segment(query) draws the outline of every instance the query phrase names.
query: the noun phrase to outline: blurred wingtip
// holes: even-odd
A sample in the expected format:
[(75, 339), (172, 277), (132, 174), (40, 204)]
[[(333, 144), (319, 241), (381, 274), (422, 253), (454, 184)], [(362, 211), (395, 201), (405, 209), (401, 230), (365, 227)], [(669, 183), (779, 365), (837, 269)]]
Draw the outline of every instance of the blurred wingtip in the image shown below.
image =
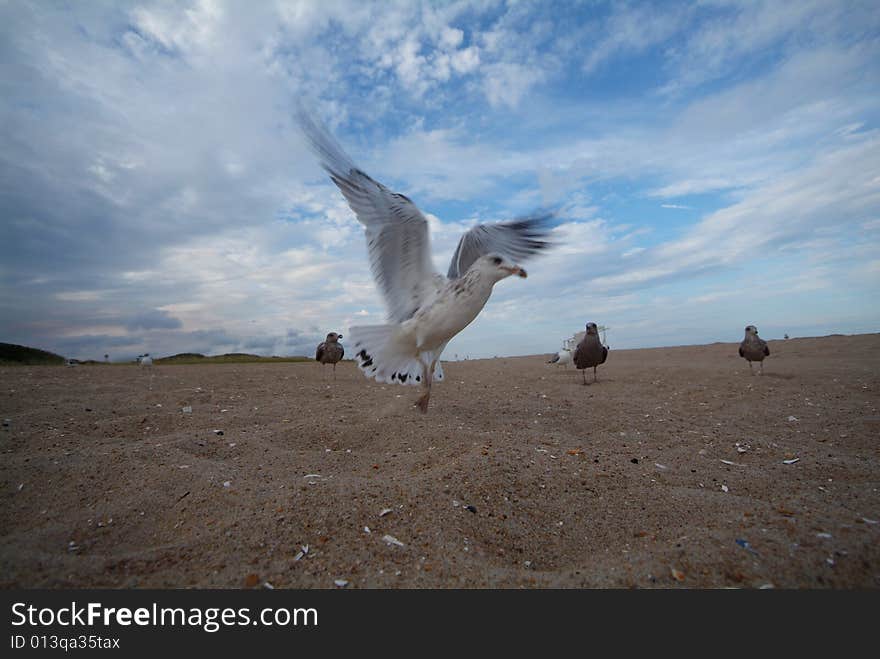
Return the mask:
[(318, 119), (312, 103), (303, 99), (298, 99), (294, 101), (293, 114), (311, 150), (317, 157), (323, 169), (333, 177), (343, 176), (356, 166), (351, 160), (322, 121)]

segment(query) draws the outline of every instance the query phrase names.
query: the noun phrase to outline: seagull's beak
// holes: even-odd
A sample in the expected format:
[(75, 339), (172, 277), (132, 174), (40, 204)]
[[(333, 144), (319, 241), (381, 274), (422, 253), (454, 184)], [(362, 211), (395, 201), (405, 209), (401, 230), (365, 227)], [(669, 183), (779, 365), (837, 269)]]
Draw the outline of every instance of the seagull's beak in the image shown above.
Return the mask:
[(505, 269), (513, 275), (517, 275), (522, 278), (527, 278), (527, 272), (522, 268), (518, 266), (515, 266), (511, 268), (506, 267), (502, 269)]
[(343, 335), (342, 334), (338, 334), (337, 337), (338, 339), (342, 339), (343, 337)]

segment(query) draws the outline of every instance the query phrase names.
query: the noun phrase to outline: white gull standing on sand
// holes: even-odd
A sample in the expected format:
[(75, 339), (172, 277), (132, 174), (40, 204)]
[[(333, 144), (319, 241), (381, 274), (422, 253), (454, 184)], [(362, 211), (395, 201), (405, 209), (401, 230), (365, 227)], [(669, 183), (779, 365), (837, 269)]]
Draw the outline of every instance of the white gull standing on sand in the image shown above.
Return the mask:
[(572, 363), (572, 350), (569, 348), (563, 348), (555, 354), (547, 363), (552, 364), (560, 365), (566, 368), (568, 364)]
[(421, 211), (404, 195), (393, 192), (358, 168), (324, 128), (316, 123), (306, 112), (300, 110), (299, 119), (303, 130), (318, 158), (365, 228), (372, 273), (387, 305), (388, 323), (383, 325), (351, 327), (348, 335), (360, 367), (366, 376), (381, 382), (421, 385), (422, 393), (416, 404), (423, 413), (427, 411), (433, 381), (444, 379), (439, 359), (448, 341), (474, 320), (487, 302), (495, 283), (513, 274), (526, 277), (526, 272), (514, 261), (523, 260), (548, 246), (548, 213), (501, 223), (478, 225), (463, 235), (454, 254), (446, 277), (435, 271), (431, 262), (428, 223)]

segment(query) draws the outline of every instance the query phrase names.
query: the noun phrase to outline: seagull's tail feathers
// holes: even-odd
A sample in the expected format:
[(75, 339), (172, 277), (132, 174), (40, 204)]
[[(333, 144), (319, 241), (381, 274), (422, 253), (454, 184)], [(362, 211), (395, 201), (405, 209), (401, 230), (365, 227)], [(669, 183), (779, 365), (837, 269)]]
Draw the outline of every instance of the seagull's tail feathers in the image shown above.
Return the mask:
[[(379, 382), (412, 385), (422, 384), (423, 362), (429, 364), (433, 357), (427, 353), (416, 356), (416, 347), (413, 341), (403, 332), (398, 324), (381, 325), (350, 327), (349, 332), (349, 343), (354, 345), (355, 358), (361, 371), (369, 378), (374, 378)], [(438, 360), (435, 366), (433, 380), (442, 381), (444, 372)]]

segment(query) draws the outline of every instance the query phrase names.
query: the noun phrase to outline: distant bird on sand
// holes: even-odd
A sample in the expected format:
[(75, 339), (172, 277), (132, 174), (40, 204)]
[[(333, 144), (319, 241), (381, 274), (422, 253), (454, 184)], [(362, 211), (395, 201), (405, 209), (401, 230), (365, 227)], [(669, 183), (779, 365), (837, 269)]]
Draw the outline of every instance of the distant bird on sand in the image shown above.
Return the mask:
[(745, 328), (745, 336), (739, 347), (739, 355), (744, 358), (749, 362), (750, 372), (754, 376), (752, 365), (753, 360), (759, 362), (760, 368), (759, 375), (763, 375), (763, 360), (770, 355), (768, 344), (762, 339), (758, 337), (758, 331), (755, 326), (750, 325)]
[(153, 360), (147, 352), (140, 358), (139, 362), (140, 366), (145, 367), (153, 367)]
[(605, 363), (608, 353), (608, 348), (602, 345), (599, 337), (597, 324), (590, 322), (586, 324), (586, 333), (584, 337), (577, 346), (573, 356), (573, 360), (577, 369), (582, 370), (583, 380), (583, 384), (586, 384), (585, 373), (584, 369), (591, 367), (594, 369), (594, 382), (598, 381), (596, 370), (597, 366)]
[(334, 332), (327, 333), (326, 339), (317, 346), (315, 359), (323, 365), (329, 364), (333, 364), (333, 376), (335, 381), (335, 370), (336, 364), (344, 357), (344, 349), (338, 340), (344, 337), (342, 334), (338, 334)]
[(528, 276), (517, 263), (548, 247), (548, 215), (538, 215), (501, 223), (477, 225), (461, 237), (446, 277), (435, 271), (432, 263), (427, 219), (408, 197), (391, 191), (358, 168), (327, 131), (301, 109), (299, 118), (302, 128), (321, 164), (338, 187), (365, 229), (372, 274), (384, 298), (388, 314), (387, 324), (349, 328), (359, 366), (365, 375), (380, 382), (421, 385), (422, 393), (415, 405), (423, 412), (427, 411), (433, 381), (444, 379), (439, 359), (448, 342), (476, 318), (490, 297), (494, 284), (511, 275)]
[(546, 363), (560, 365), (567, 369), (567, 365), (572, 363), (572, 351), (568, 348), (563, 348)]

